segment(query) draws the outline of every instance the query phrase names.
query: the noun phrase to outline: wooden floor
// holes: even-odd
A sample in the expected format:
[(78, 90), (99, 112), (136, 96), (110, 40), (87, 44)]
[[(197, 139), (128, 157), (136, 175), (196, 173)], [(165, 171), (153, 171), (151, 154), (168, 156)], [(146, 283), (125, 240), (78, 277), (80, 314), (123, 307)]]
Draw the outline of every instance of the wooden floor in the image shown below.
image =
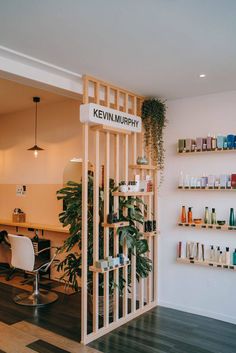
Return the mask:
[(90, 344), (90, 347), (93, 347), (105, 353), (198, 353), (236, 353), (236, 325), (229, 324), (224, 322), (186, 313), (171, 309), (158, 307), (107, 335)]
[(49, 306), (38, 309), (16, 305), (12, 299), (15, 294), (19, 293), (19, 289), (0, 283), (0, 353), (31, 353), (35, 352), (44, 353), (91, 353), (95, 352), (114, 353), (236, 353), (236, 325), (228, 324), (223, 322), (162, 307), (158, 307), (98, 340), (91, 343), (88, 347), (84, 347), (79, 344), (80, 334), (80, 298), (78, 293), (70, 296), (59, 294), (59, 301)]
[(68, 296), (58, 293), (59, 297), (58, 301), (50, 305), (40, 308), (27, 307), (18, 305), (13, 302), (13, 297), (23, 290), (4, 284), (0, 283), (0, 353), (66, 353), (98, 353), (98, 351), (92, 348), (83, 346), (78, 343), (80, 340), (80, 297), (79, 293)]

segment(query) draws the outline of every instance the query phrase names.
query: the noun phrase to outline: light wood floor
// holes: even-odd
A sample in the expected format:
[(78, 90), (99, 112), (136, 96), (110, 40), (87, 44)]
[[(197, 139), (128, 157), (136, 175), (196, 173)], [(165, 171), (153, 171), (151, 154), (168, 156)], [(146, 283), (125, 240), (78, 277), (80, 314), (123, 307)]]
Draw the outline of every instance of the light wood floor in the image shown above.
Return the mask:
[(37, 352), (44, 353), (99, 353), (98, 351), (92, 348), (84, 346), (74, 341), (37, 326), (32, 324), (25, 321), (21, 321), (12, 325), (8, 325), (0, 321), (0, 353), (33, 353)]

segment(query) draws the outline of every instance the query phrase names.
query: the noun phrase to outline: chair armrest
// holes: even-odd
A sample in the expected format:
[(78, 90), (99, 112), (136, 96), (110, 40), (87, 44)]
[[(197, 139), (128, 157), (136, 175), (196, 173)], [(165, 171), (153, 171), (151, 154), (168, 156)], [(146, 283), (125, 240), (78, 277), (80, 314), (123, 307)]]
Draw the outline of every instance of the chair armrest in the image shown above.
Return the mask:
[(57, 250), (60, 248), (56, 247), (49, 247), (45, 248), (37, 252), (37, 255), (45, 251), (53, 249), (57, 249)]

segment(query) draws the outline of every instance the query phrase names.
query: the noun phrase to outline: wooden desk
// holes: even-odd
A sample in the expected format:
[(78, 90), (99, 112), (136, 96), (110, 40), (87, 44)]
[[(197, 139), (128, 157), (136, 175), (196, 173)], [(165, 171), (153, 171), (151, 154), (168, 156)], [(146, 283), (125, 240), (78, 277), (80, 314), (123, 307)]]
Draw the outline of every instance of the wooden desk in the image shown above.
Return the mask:
[[(27, 222), (21, 223), (14, 222), (10, 220), (4, 220), (0, 219), (0, 230), (5, 230), (11, 234), (18, 234), (27, 236), (32, 239), (35, 235), (35, 231), (38, 230), (38, 234), (41, 239), (45, 238), (51, 241), (51, 246), (58, 247), (62, 246), (69, 234), (69, 230), (68, 227), (63, 228), (62, 226), (58, 225), (53, 225), (34, 223)], [(51, 279), (58, 279), (62, 273), (57, 272), (55, 267), (51, 266)], [(58, 258), (61, 260), (64, 258), (65, 254), (59, 254)]]
[(20, 228), (24, 228), (36, 230), (47, 231), (59, 233), (65, 233), (69, 234), (69, 228), (67, 227), (63, 228), (62, 226), (58, 225), (52, 225), (35, 223), (25, 222), (20, 223), (11, 221), (12, 220), (4, 220), (0, 219), (0, 225), (10, 226), (13, 227)]

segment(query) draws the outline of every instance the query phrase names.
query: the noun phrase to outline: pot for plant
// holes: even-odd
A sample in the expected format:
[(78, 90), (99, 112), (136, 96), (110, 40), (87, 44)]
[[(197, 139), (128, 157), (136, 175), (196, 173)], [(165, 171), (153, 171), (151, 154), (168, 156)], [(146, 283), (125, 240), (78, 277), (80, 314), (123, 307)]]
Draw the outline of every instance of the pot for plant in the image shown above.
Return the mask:
[[(102, 317), (104, 316), (104, 296), (99, 296), (98, 299), (98, 315)], [(88, 309), (90, 314), (93, 314), (93, 294), (89, 292), (88, 293)], [(109, 314), (112, 314), (114, 305), (114, 297), (115, 296), (111, 295), (109, 297)]]

